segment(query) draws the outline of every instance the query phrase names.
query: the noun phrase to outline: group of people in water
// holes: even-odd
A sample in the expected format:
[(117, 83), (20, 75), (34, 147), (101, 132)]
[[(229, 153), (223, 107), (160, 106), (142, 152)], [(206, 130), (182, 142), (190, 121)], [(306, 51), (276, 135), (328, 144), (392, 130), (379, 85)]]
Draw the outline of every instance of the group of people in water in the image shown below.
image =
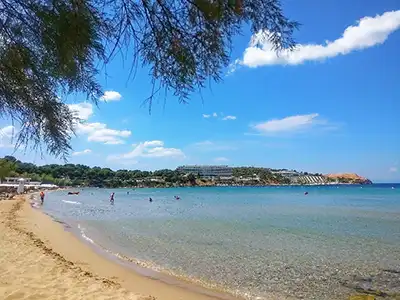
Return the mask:
[[(113, 206), (115, 199), (115, 194), (113, 191), (110, 195), (110, 204), (112, 204)], [(180, 197), (175, 195), (174, 198), (175, 200), (179, 200), (181, 199)], [(154, 201), (153, 200), (150, 196), (149, 198), (149, 201), (150, 203)], [(129, 192), (126, 193), (129, 194)]]
[[(113, 206), (115, 199), (115, 194), (113, 191), (110, 195), (110, 204), (112, 204)], [(40, 193), (41, 205), (43, 205), (45, 197), (45, 194), (42, 190)], [(180, 197), (175, 195), (174, 198), (175, 200), (179, 200), (181, 199)], [(78, 195), (79, 193), (80, 192), (75, 193), (69, 192), (68, 195), (72, 195), (73, 194)], [(153, 200), (150, 196), (149, 198), (149, 201), (150, 203), (154, 201)], [(308, 192), (304, 192), (304, 195), (308, 195)], [(129, 191), (126, 193), (129, 194)]]

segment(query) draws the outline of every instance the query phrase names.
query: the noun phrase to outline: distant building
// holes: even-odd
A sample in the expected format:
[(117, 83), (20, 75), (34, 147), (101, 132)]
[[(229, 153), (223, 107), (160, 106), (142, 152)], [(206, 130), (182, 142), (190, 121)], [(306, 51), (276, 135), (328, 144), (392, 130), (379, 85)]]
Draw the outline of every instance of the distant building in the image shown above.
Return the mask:
[(209, 178), (211, 179), (217, 177), (231, 177), (233, 173), (233, 168), (225, 165), (186, 165), (184, 166), (179, 166), (176, 170), (183, 173), (187, 174), (191, 174), (198, 175), (202, 178)]
[(219, 179), (221, 181), (231, 181), (235, 179), (234, 176), (220, 176)]
[(31, 178), (12, 177), (5, 177), (5, 181), (4, 181), (1, 183), (8, 184), (19, 184), (20, 180), (23, 179), (25, 184), (30, 184), (30, 182)]
[(153, 178), (137, 179), (136, 178), (136, 182), (139, 183), (150, 182), (163, 183), (166, 181), (163, 178), (159, 177), (151, 177)]
[(260, 177), (257, 175), (255, 174), (251, 177), (245, 177), (241, 176), (235, 179), (236, 181), (241, 182), (245, 182), (260, 181)]
[(301, 174), (297, 173), (299, 172), (286, 170), (282, 170), (280, 171), (271, 171), (272, 174), (279, 174), (281, 175), (289, 178), (298, 176)]
[(150, 178), (149, 181), (154, 182), (162, 183), (166, 181), (162, 178), (156, 177), (154, 178)]
[(36, 189), (41, 188), (50, 189), (54, 188), (58, 188), (58, 186), (51, 183), (44, 183), (37, 181), (33, 181), (32, 182), (30, 178), (12, 177), (5, 177), (4, 181), (0, 182), (0, 187), (11, 187), (18, 188), (23, 182), (24, 187), (27, 188), (34, 188)]

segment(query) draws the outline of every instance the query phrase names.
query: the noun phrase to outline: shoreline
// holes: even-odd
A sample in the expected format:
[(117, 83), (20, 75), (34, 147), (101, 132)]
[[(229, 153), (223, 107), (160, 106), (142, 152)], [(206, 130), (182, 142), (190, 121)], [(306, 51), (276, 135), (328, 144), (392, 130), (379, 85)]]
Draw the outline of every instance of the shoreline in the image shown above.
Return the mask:
[[(179, 279), (168, 278), (168, 276), (155, 276), (143, 268), (144, 274), (135, 269), (129, 262), (124, 263), (105, 255), (84, 242), (83, 238), (79, 239), (72, 231), (66, 230), (65, 225), (38, 209), (31, 207), (30, 200), (34, 194), (28, 194), (15, 197), (15, 200), (0, 201), (0, 213), (3, 217), (0, 226), (5, 237), (0, 240), (0, 257), (0, 270), (4, 268), (12, 270), (16, 273), (23, 271), (24, 276), (30, 276), (45, 286), (53, 283), (59, 287), (66, 279), (65, 275), (55, 276), (37, 268), (37, 262), (41, 259), (46, 260), (53, 273), (67, 273), (71, 276), (71, 280), (79, 278), (79, 282), (82, 287), (81, 293), (64, 299), (70, 299), (99, 297), (110, 294), (115, 296), (111, 299), (162, 300), (190, 299), (197, 300), (238, 299)], [(0, 272), (0, 298), (15, 294), (15, 287), (7, 290), (7, 286), (13, 286), (12, 274)], [(13, 270), (12, 261), (21, 263), (28, 268), (36, 266), (37, 271), (32, 274), (24, 270)], [(17, 252), (10, 248), (12, 244), (16, 245), (22, 243)], [(29, 257), (25, 256), (19, 256), (19, 252), (30, 253)], [(4, 289), (2, 284), (11, 280), (11, 284), (6, 284)], [(49, 275), (49, 282), (42, 279)], [(55, 294), (46, 297), (51, 300)], [(76, 282), (73, 290), (78, 290)], [(30, 294), (38, 292), (30, 290)], [(41, 299), (47, 299), (43, 294)], [(90, 289), (92, 295), (87, 294)], [(26, 290), (26, 286), (20, 288)], [(8, 240), (11, 244), (6, 244)]]
[(230, 293), (219, 288), (215, 285), (203, 283), (199, 280), (195, 278), (189, 278), (170, 272), (162, 267), (153, 265), (149, 262), (139, 260), (133, 257), (129, 257), (125, 255), (109, 249), (98, 243), (97, 239), (87, 235), (84, 228), (78, 223), (72, 225), (69, 223), (59, 220), (48, 214), (42, 211), (46, 216), (50, 217), (53, 221), (62, 225), (65, 231), (69, 232), (75, 236), (80, 242), (88, 246), (93, 251), (106, 259), (131, 271), (138, 275), (158, 281), (165, 284), (174, 286), (189, 290), (196, 293), (211, 297), (216, 300), (244, 300), (244, 298), (233, 295)]
[[(0, 201), (0, 299), (19, 299), (27, 297), (31, 299), (53, 299), (57, 295), (73, 290), (74, 296), (68, 295), (62, 299), (132, 299), (136, 300), (183, 299), (205, 300), (228, 299), (244, 299), (235, 297), (236, 290), (228, 290), (224, 293), (224, 286), (211, 285), (191, 277), (182, 277), (156, 265), (135, 259), (134, 256), (124, 256), (124, 251), (109, 244), (101, 238), (101, 232), (86, 230), (86, 224), (72, 219), (53, 216), (32, 203), (37, 203), (37, 193), (16, 196), (12, 201)], [(385, 294), (387, 299), (397, 299), (397, 293), (394, 286), (389, 288), (385, 285), (389, 282), (395, 282), (399, 275), (397, 267), (389, 265), (384, 265), (361, 268), (344, 265), (340, 272), (327, 266), (318, 264), (318, 269), (312, 269), (311, 274), (316, 281), (309, 285), (306, 281), (303, 288), (295, 286), (296, 294), (282, 293), (280, 288), (263, 292), (260, 298), (250, 294), (241, 294), (247, 299), (290, 300), (297, 299), (297, 292), (302, 297), (308, 293), (307, 286), (315, 293), (321, 293), (322, 297), (326, 297), (327, 290), (315, 289), (314, 283), (324, 283), (320, 286), (340, 288), (335, 299), (342, 299), (357, 292), (379, 296)], [(27, 277), (34, 277), (35, 284), (27, 292)], [(48, 293), (48, 297), (35, 295), (44, 291)], [(272, 268), (268, 274), (276, 274), (277, 269)], [(291, 280), (299, 276), (281, 278)], [(371, 283), (371, 287), (364, 285), (364, 281)], [(71, 282), (65, 288), (64, 281)], [(335, 273), (331, 279), (331, 268)], [(341, 278), (336, 278), (337, 271)], [(94, 245), (88, 240), (93, 239)], [(338, 268), (338, 264), (331, 267)], [(319, 270), (320, 266), (326, 269)], [(155, 246), (154, 241), (149, 241)]]

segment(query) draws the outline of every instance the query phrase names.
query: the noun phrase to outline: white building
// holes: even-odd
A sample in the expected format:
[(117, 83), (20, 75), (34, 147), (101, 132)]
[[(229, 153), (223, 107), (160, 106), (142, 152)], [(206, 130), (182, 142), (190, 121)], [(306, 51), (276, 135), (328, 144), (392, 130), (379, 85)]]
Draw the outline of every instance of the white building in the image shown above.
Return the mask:
[(181, 166), (176, 169), (178, 171), (183, 173), (190, 174), (198, 175), (202, 178), (209, 178), (211, 179), (217, 177), (231, 177), (233, 173), (233, 168), (226, 165), (184, 165), (186, 166)]
[(1, 188), (2, 187), (13, 187), (18, 189), (18, 186), (21, 190), (21, 182), (25, 189), (26, 188), (30, 188), (41, 189), (39, 188), (46, 189), (51, 189), (58, 188), (58, 186), (53, 184), (42, 184), (42, 182), (35, 181), (31, 181), (31, 179), (30, 178), (10, 177), (5, 177), (5, 180), (0, 183)]
[(21, 180), (22, 179), (23, 179), (25, 184), (30, 184), (30, 182), (31, 178), (12, 177), (5, 177), (5, 181), (1, 182), (4, 184), (14, 184), (18, 185)]
[(272, 174), (278, 174), (289, 178), (298, 176), (300, 175), (299, 173), (295, 171), (286, 170), (283, 170), (279, 171), (271, 171)]

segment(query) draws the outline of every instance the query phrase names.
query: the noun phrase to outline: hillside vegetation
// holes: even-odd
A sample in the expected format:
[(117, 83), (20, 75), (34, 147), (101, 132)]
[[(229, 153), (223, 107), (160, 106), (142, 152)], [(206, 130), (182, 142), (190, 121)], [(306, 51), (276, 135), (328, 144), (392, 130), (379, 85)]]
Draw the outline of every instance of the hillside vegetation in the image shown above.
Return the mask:
[[(65, 164), (63, 165), (53, 164), (38, 166), (32, 163), (26, 163), (18, 160), (11, 156), (7, 156), (0, 160), (0, 178), (4, 179), (5, 176), (30, 178), (33, 181), (39, 181), (43, 183), (51, 183), (61, 186), (86, 186), (115, 188), (122, 187), (161, 187), (184, 186), (239, 185), (249, 185), (254, 186), (287, 184), (291, 184), (291, 179), (280, 174), (275, 170), (265, 168), (251, 167), (239, 167), (233, 168), (233, 176), (229, 178), (221, 178), (217, 177), (213, 180), (202, 178), (198, 175), (194, 174), (187, 174), (174, 170), (165, 169), (153, 171), (131, 170), (123, 169), (115, 171), (109, 168), (91, 167), (80, 164)], [(344, 174), (340, 175), (327, 175), (328, 181), (336, 181), (342, 183), (364, 183), (369, 180), (357, 175), (353, 176), (349, 174)], [(309, 174), (305, 172), (299, 174)]]

